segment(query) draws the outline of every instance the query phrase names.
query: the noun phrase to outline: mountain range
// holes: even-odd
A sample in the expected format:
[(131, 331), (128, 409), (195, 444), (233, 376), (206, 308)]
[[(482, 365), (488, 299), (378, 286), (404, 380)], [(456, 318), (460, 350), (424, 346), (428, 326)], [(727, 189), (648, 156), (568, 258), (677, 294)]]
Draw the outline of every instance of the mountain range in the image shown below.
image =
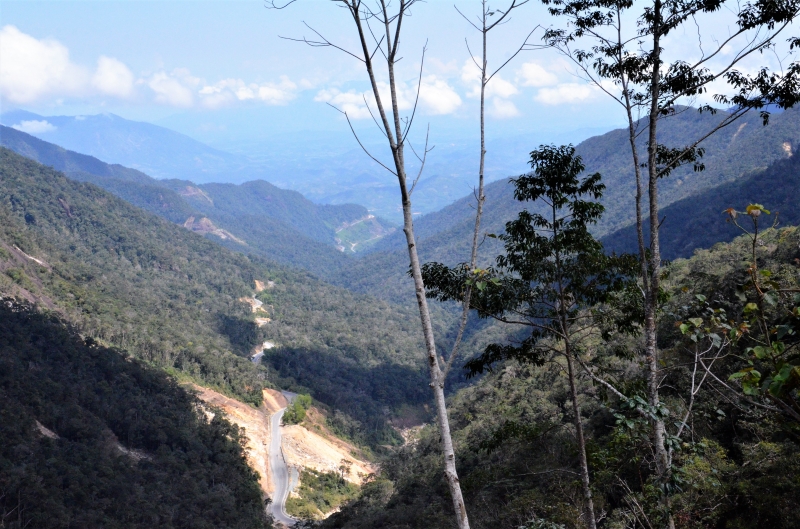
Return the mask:
[[(367, 207), (372, 214), (398, 224), (402, 223), (396, 180), (362, 151), (343, 122), (340, 130), (303, 132), (224, 145), (225, 150), (210, 147), (185, 135), (154, 124), (133, 121), (111, 114), (87, 116), (44, 116), (21, 110), (0, 113), (0, 123), (20, 130), (70, 150), (94, 156), (103, 161), (137, 169), (157, 179), (178, 179), (201, 183), (217, 182), (238, 183), (255, 180), (265, 180), (282, 188), (298, 191), (315, 203), (334, 204), (356, 203)], [(435, 212), (471, 191), (477, 168), (477, 124), (472, 135), (461, 126), (456, 131), (434, 130), (424, 177), (420, 181), (414, 210), (421, 214)], [(540, 134), (513, 134), (507, 132), (489, 139), (486, 176), (491, 181), (524, 171), (526, 152), (546, 139)], [(368, 150), (380, 159), (389, 157), (381, 137), (362, 127), (357, 129), (361, 141)], [(599, 130), (587, 129), (560, 135), (550, 141), (568, 142), (584, 139)], [(423, 138), (413, 138), (412, 146), (419, 151)], [(411, 164), (417, 163), (411, 151), (408, 157)]]
[[(316, 205), (296, 192), (280, 189), (264, 181), (253, 181), (241, 185), (227, 184), (197, 184), (183, 180), (157, 180), (139, 171), (116, 164), (107, 164), (94, 157), (70, 151), (12, 128), (0, 126), (0, 144), (22, 155), (64, 172), (74, 179), (94, 183), (135, 205), (195, 231), (212, 237), (236, 249), (264, 256), (276, 261), (307, 269), (321, 276), (344, 265), (349, 259), (337, 247), (343, 237), (355, 246), (393, 229), (389, 224), (370, 215), (365, 208), (355, 205)], [(352, 227), (360, 222), (373, 228), (359, 236)]]
[[(744, 208), (749, 202), (760, 202), (785, 210), (782, 214), (787, 222), (797, 218), (795, 202), (794, 152), (800, 144), (800, 110), (791, 110), (773, 115), (768, 126), (763, 126), (757, 115), (747, 116), (733, 126), (724, 129), (701, 144), (706, 150), (702, 160), (707, 168), (697, 173), (691, 166), (680, 167), (660, 182), (660, 204), (665, 214), (663, 252), (671, 258), (690, 256), (695, 248), (733, 239), (738, 233), (726, 226), (721, 212), (729, 207)], [(630, 251), (635, 248), (631, 239), (635, 190), (633, 172), (625, 162), (630, 150), (626, 130), (621, 129), (588, 139), (576, 146), (576, 153), (581, 156), (586, 167), (585, 174), (600, 173), (606, 188), (602, 201), (606, 213), (593, 230), (594, 235), (605, 240), (610, 251)], [(474, 196), (468, 195), (437, 212), (419, 217), (414, 223), (422, 261), (439, 261), (451, 265), (468, 260), (474, 221)], [(347, 275), (333, 280), (357, 291), (370, 292), (395, 300), (410, 294), (406, 276), (407, 260), (403, 235), (398, 232), (385, 238), (367, 250), (369, 254), (360, 259)], [(503, 232), (506, 223), (529, 206), (514, 199), (512, 183), (507, 179), (488, 184), (481, 228), (482, 234)], [(659, 141), (672, 146), (682, 145), (722, 119), (722, 110), (716, 116), (686, 108), (663, 122)], [(483, 265), (490, 264), (503, 248), (496, 239), (484, 238), (478, 255)], [(684, 212), (697, 210), (697, 214), (679, 215), (671, 213), (673, 204)], [(644, 141), (640, 137), (638, 147), (645, 149)], [(640, 120), (638, 127), (641, 131), (646, 123)]]
[[(117, 515), (79, 494), (91, 488), (107, 499), (117, 478), (138, 484), (138, 490), (160, 482), (152, 525), (163, 525), (163, 505), (178, 505), (190, 526), (236, 527), (234, 511), (253, 528), (261, 524), (255, 475), (243, 465), (241, 433), (223, 420), (213, 421), (187, 389), (188, 383), (208, 387), (253, 406), (261, 404), (266, 387), (309, 393), (323, 410), (329, 431), (380, 457), (382, 475), (368, 477), (359, 496), (326, 522), (328, 527), (446, 527), (447, 496), (437, 464), (438, 436), (430, 424), (429, 393), (403, 234), (359, 204), (323, 205), (262, 179), (241, 183), (199, 183), (187, 178), (154, 178), (141, 170), (72, 151), (17, 130), (31, 125), (0, 129), (0, 199), (0, 363), (0, 414), (0, 489), (25, 491), (25, 505), (51, 506), (63, 520), (82, 512), (88, 526)], [(473, 517), (480, 526), (524, 524), (530, 505), (553, 520), (575, 519), (573, 503), (552, 504), (551, 498), (574, 489), (574, 452), (563, 367), (557, 360), (540, 368), (511, 362), (479, 380), (464, 380), (460, 364), (489, 344), (519, 340), (523, 335), (498, 322), (470, 317), (460, 358), (451, 374), (452, 419), (465, 493), (470, 502), (498, 506)], [(800, 121), (796, 110), (776, 114), (766, 128), (752, 115), (707, 141), (703, 173), (684, 166), (662, 181), (663, 243), (666, 258), (688, 257), (698, 248), (714, 246), (676, 264), (669, 285), (675, 293), (668, 310), (676, 314), (695, 301), (693, 288), (736, 304), (732, 291), (747, 240), (732, 241), (738, 229), (724, 222), (723, 210), (759, 201), (785, 224), (798, 223)], [(754, 472), (741, 463), (764, 431), (776, 442), (759, 472), (777, 473), (793, 461), (779, 426), (765, 425), (755, 434), (726, 401), (705, 393), (697, 417), (710, 441), (694, 454), (731, 454), (704, 495), (722, 487), (730, 497), (745, 498), (758, 520), (778, 516), (751, 491), (738, 488), (739, 476)], [(624, 131), (613, 131), (578, 144), (588, 174), (600, 171), (606, 186), (604, 219), (594, 229), (609, 250), (630, 251), (636, 247), (631, 225), (632, 186)], [(417, 217), (416, 228), (422, 260), (454, 264), (467, 259), (475, 199), (468, 195), (438, 211)], [(628, 449), (605, 438), (619, 422), (599, 399), (583, 408), (598, 447), (592, 465), (625, 465)], [(497, 233), (527, 205), (514, 200), (509, 181), (489, 183), (482, 233)], [(723, 117), (681, 109), (662, 126), (664, 143), (680, 146)], [(765, 249), (773, 266), (793, 275), (797, 252), (797, 229), (770, 232)], [(453, 342), (456, 317), (450, 305), (432, 304), (437, 345), (444, 351)], [(192, 151), (206, 168), (220, 160), (210, 148), (183, 140), (186, 148), (169, 161), (191, 173)], [(665, 321), (666, 353), (678, 357), (685, 350), (673, 321)], [(120, 513), (132, 519), (154, 498), (125, 489), (125, 496), (138, 502)], [(481, 264), (490, 263), (500, 249), (495, 238), (485, 238), (480, 250)], [(636, 371), (637, 364), (603, 350), (619, 373)], [(55, 129), (80, 135), (94, 129), (47, 118)], [(181, 481), (189, 457), (200, 462), (195, 485)], [(54, 464), (83, 485), (69, 488), (47, 469)], [(156, 158), (157, 146), (145, 143), (127, 155)], [(568, 471), (564, 476), (536, 477), (555, 466)], [(598, 391), (588, 379), (579, 380), (582, 395)], [(241, 498), (227, 514), (216, 507)], [(42, 119), (20, 114), (15, 125)], [(111, 147), (122, 140), (109, 132)]]

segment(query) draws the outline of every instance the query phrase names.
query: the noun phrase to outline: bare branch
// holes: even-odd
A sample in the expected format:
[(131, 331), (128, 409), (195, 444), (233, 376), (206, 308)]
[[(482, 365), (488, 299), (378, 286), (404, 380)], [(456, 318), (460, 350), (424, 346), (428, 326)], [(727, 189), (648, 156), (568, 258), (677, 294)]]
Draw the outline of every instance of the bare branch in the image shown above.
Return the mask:
[(396, 176), (396, 172), (392, 170), (370, 153), (368, 149), (364, 146), (354, 129), (348, 114), (340, 109), (329, 103), (327, 103), (330, 107), (334, 109), (344, 115), (347, 121), (349, 127), (354, 137), (362, 149), (370, 158), (392, 174)]
[[(404, 133), (400, 142), (403, 143), (410, 131), (416, 113), (421, 89), (421, 82), (423, 71), (425, 55), (427, 48), (427, 40), (423, 47), (418, 78), (418, 86), (416, 91), (415, 100), (413, 107), (411, 116), (407, 123)], [(426, 148), (427, 146), (427, 135), (429, 132), (429, 126), (426, 135)]]
[(305, 22), (302, 23), (316, 34), (321, 40), (318, 41), (314, 40), (310, 40), (304, 37), (300, 38), (295, 38), (280, 36), (279, 34), (279, 38), (291, 41), (304, 43), (312, 47), (331, 47), (339, 50), (362, 62), (362, 64), (366, 60), (340, 46), (334, 44)]

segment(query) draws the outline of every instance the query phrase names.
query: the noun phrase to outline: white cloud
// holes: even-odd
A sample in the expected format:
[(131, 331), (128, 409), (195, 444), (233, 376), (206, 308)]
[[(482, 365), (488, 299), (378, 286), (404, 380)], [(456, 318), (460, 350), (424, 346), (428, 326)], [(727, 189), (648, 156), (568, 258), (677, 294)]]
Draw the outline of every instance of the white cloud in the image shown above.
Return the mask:
[(461, 69), (461, 81), (468, 85), (480, 85), (481, 75), (480, 69), (478, 65), (480, 62), (480, 58), (474, 56), (474, 58), (465, 60), (465, 61)]
[(365, 104), (364, 94), (353, 90), (346, 92), (341, 92), (336, 89), (322, 89), (314, 98), (315, 101), (328, 103), (345, 113), (352, 119), (366, 119), (370, 117), (370, 113)]
[(427, 76), (421, 81), (419, 97), (425, 108), (432, 114), (440, 115), (453, 113), (462, 103), (461, 98), (449, 84), (445, 81), (438, 79), (434, 76)]
[(163, 104), (180, 107), (191, 107), (194, 103), (194, 97), (193, 88), (200, 84), (200, 79), (194, 77), (185, 69), (177, 69), (169, 74), (163, 72), (159, 72), (155, 74), (147, 81), (147, 85), (154, 91), (156, 102)]
[(558, 80), (557, 76), (549, 72), (535, 62), (528, 62), (521, 65), (516, 77), (519, 84), (523, 86), (538, 87), (542, 87), (551, 86), (557, 84)]
[[(335, 88), (320, 90), (313, 100), (320, 102), (325, 102), (346, 113), (350, 119), (365, 119), (370, 118), (370, 108), (374, 116), (378, 119), (377, 105), (372, 91), (358, 92), (354, 90), (342, 92)], [(433, 112), (446, 110), (455, 103), (446, 94), (446, 90), (441, 85), (437, 86), (435, 81), (429, 79), (426, 95), (427, 100), (423, 100), (422, 92), (419, 99)], [(403, 84), (398, 84), (396, 93), (398, 108), (402, 111), (411, 109), (416, 93)], [(388, 115), (391, 109), (391, 93), (389, 85), (384, 82), (378, 82), (378, 90), (382, 104)]]
[(299, 90), (311, 88), (311, 83), (306, 80), (301, 81), (302, 88), (285, 76), (281, 76), (278, 82), (248, 83), (240, 79), (224, 79), (213, 84), (194, 76), (186, 68), (178, 68), (171, 71), (157, 71), (138, 79), (120, 59), (102, 55), (98, 59), (95, 69), (71, 62), (68, 48), (56, 40), (35, 38), (22, 32), (13, 25), (0, 27), (0, 97), (7, 102), (21, 104), (47, 100), (60, 103), (66, 98), (89, 100), (93, 97), (104, 96), (142, 101), (147, 93), (156, 103), (178, 107), (192, 107), (198, 103), (209, 108), (253, 100), (269, 105), (284, 105), (294, 99)]
[(260, 85), (255, 83), (246, 84), (242, 79), (227, 79), (220, 81), (213, 85), (204, 86), (199, 92), (203, 105), (210, 108), (216, 108), (231, 104), (237, 101), (259, 100), (269, 105), (285, 105), (296, 97), (297, 85), (285, 76), (281, 76), (279, 83), (264, 83)]
[(500, 119), (506, 119), (515, 117), (519, 115), (519, 112), (514, 103), (505, 99), (494, 97), (488, 110), (490, 116)]
[[(471, 88), (466, 96), (474, 98), (480, 97), (481, 72), (477, 63), (481, 63), (478, 57), (473, 59), (467, 59), (464, 64), (461, 71), (461, 80)], [(519, 91), (515, 85), (505, 79), (498, 73), (493, 76), (486, 85), (485, 94), (486, 97), (495, 97), (508, 98), (519, 93)]]
[(134, 76), (125, 64), (114, 58), (103, 56), (99, 57), (96, 71), (92, 78), (91, 83), (93, 87), (103, 94), (123, 98), (129, 97), (133, 94), (134, 86)]
[(85, 86), (88, 76), (86, 70), (70, 62), (68, 49), (59, 42), (49, 39), (40, 40), (23, 33), (13, 25), (6, 25), (0, 31), (0, 95), (13, 103), (29, 103), (50, 95), (70, 95), (79, 91)]
[(486, 87), (486, 97), (495, 97), (507, 98), (518, 93), (518, 89), (511, 82), (507, 81), (498, 75), (495, 75), (488, 83)]
[(598, 93), (598, 89), (592, 85), (587, 84), (569, 83), (564, 83), (551, 88), (544, 88), (540, 89), (534, 99), (539, 102), (549, 105), (556, 105), (568, 103), (577, 103), (593, 99)]
[(11, 126), (15, 129), (30, 134), (35, 134), (44, 133), (56, 130), (55, 126), (45, 120), (27, 120)]

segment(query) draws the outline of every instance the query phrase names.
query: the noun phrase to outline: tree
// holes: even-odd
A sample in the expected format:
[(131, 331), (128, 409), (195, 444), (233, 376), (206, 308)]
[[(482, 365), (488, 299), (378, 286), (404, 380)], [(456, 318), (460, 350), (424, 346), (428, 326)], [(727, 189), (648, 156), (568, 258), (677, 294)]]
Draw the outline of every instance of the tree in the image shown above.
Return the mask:
[[(754, 75), (737, 69), (746, 58), (775, 48), (778, 37), (797, 16), (800, 3), (793, 0), (763, 1), (737, 3), (720, 0), (652, 0), (642, 4), (616, 0), (543, 0), (553, 14), (568, 21), (567, 29), (553, 28), (546, 33), (546, 41), (572, 60), (582, 74), (621, 106), (627, 119), (632, 166), (636, 185), (636, 221), (640, 262), (640, 280), (643, 294), (645, 357), (647, 368), (647, 398), (650, 409), (660, 409), (659, 387), (661, 370), (658, 347), (658, 330), (659, 307), (664, 298), (661, 288), (662, 268), (659, 241), (659, 181), (680, 165), (694, 164), (695, 170), (702, 170), (703, 140), (736, 121), (751, 110), (759, 110), (764, 123), (768, 122), (770, 105), (787, 109), (798, 102), (800, 64), (792, 63), (784, 72), (774, 72), (762, 65)], [(659, 144), (658, 125), (678, 113), (692, 110), (681, 105), (690, 104), (720, 85), (726, 87), (713, 96), (713, 102), (731, 109), (723, 112), (707, 104), (701, 105), (698, 111), (721, 115), (713, 127), (681, 146)], [(671, 463), (665, 417), (652, 413), (651, 422), (655, 471), (663, 485), (671, 478)], [(735, 15), (735, 28), (721, 39), (702, 38), (698, 17), (717, 12), (725, 8)], [(669, 59), (667, 38), (685, 30), (687, 34), (698, 34), (696, 60), (685, 60), (686, 52), (682, 47), (680, 59)], [(788, 53), (800, 43), (797, 38), (790, 38)], [(687, 46), (687, 39), (679, 37), (680, 45)]]
[[(479, 105), (480, 149), (478, 177), (478, 186), (475, 191), (476, 203), (476, 211), (470, 258), (470, 267), (475, 268), (477, 264), (481, 219), (485, 200), (484, 187), (484, 179), (485, 161), (487, 152), (485, 138), (485, 108), (486, 88), (491, 80), (522, 51), (534, 49), (528, 42), (535, 29), (530, 32), (519, 47), (497, 69), (490, 71), (488, 61), (488, 37), (491, 31), (508, 21), (511, 14), (514, 10), (528, 3), (529, 0), (512, 0), (503, 10), (491, 8), (486, 0), (481, 0), (481, 13), (477, 20), (477, 24), (468, 18), (456, 7), (459, 14), (475, 29), (481, 34), (481, 51), (480, 64), (476, 59), (467, 45), (470, 56), (477, 68), (480, 75), (480, 101)], [(467, 324), (470, 307), (470, 300), (473, 290), (471, 285), (467, 285), (460, 300), (462, 305), (462, 312), (456, 337), (450, 354), (444, 365), (442, 380), (444, 382), (458, 353), (459, 347)]]
[[(394, 7), (384, 0), (378, 0), (372, 7), (361, 0), (333, 0), (346, 9), (354, 23), (361, 49), (354, 53), (337, 46), (315, 31), (315, 39), (295, 39), (312, 46), (331, 47), (344, 51), (361, 62), (367, 72), (378, 117), (375, 121), (387, 141), (392, 157), (392, 166), (384, 164), (367, 150), (356, 134), (346, 112), (340, 111), (345, 116), (356, 139), (368, 156), (397, 178), (400, 190), (404, 222), (403, 227), (409, 254), (410, 274), (413, 280), (427, 355), (430, 383), (434, 396), (444, 459), (445, 474), (450, 490), (459, 529), (468, 529), (469, 523), (455, 464), (455, 456), (447, 412), (444, 390), (447, 376), (456, 357), (466, 327), (472, 289), (468, 288), (461, 294), (462, 312), (455, 340), (447, 360), (438, 354), (434, 338), (431, 318), (414, 232), (411, 197), (417, 183), (422, 175), (429, 150), (427, 138), (420, 157), (410, 144), (408, 137), (415, 117), (422, 77), (425, 50), (423, 50), (415, 103), (410, 117), (403, 116), (398, 105), (396, 77), (396, 64), (402, 58), (398, 55), (402, 25), (417, 0), (400, 0)], [(488, 68), (487, 53), (487, 37), (490, 31), (507, 21), (512, 11), (528, 2), (528, 0), (512, 0), (504, 10), (492, 10), (484, 0), (478, 26), (470, 22), (482, 34), (482, 59), (479, 68), (481, 75), (480, 118), (481, 147), (476, 196), (476, 213), (470, 260), (474, 268), (477, 258), (481, 219), (484, 201), (485, 130), (484, 109), (486, 87), (490, 80), (521, 51), (528, 48), (528, 37), (512, 56), (491, 73)], [(421, 164), (418, 175), (410, 183), (406, 170), (406, 143)], [(379, 90), (379, 65), (384, 67), (389, 89), (389, 104)], [(283, 8), (295, 1), (291, 0), (282, 6), (270, 1), (270, 7)], [(374, 60), (379, 51), (383, 61)], [(377, 34), (373, 29), (373, 23), (379, 27)]]
[(457, 299), (463, 290), (474, 286), (477, 290), (471, 304), (480, 316), (530, 328), (530, 335), (517, 345), (495, 344), (488, 346), (483, 354), (466, 364), (472, 374), (482, 373), (498, 361), (511, 359), (538, 364), (545, 362), (554, 354), (565, 358), (580, 464), (586, 526), (592, 529), (596, 528), (585, 439), (576, 380), (576, 362), (586, 338), (598, 333), (590, 308), (607, 300), (610, 294), (624, 288), (635, 274), (636, 260), (630, 256), (607, 256), (602, 246), (589, 232), (589, 227), (598, 221), (605, 208), (598, 202), (605, 188), (598, 173), (579, 179), (585, 167), (572, 146), (543, 146), (531, 153), (530, 162), (533, 172), (513, 180), (516, 200), (527, 202), (542, 202), (546, 215), (522, 210), (517, 219), (506, 224), (506, 232), (498, 237), (504, 242), (505, 254), (496, 257), (497, 267), (481, 270), (464, 265), (450, 268), (438, 263), (425, 264), (423, 273), (433, 298), (444, 300)]
[[(469, 522), (456, 467), (455, 456), (444, 394), (445, 372), (441, 367), (433, 332), (433, 327), (418, 255), (414, 229), (411, 196), (424, 168), (429, 150), (427, 140), (419, 158), (420, 170), (414, 180), (409, 179), (406, 166), (406, 147), (416, 111), (424, 61), (423, 49), (416, 100), (410, 117), (406, 120), (399, 106), (395, 67), (402, 57), (398, 55), (403, 24), (418, 0), (399, 0), (394, 4), (381, 0), (371, 5), (361, 0), (333, 0), (345, 9), (354, 24), (360, 47), (357, 52), (347, 51), (331, 42), (315, 31), (315, 39), (295, 39), (313, 46), (335, 48), (345, 52), (363, 64), (368, 77), (378, 117), (375, 121), (388, 143), (392, 161), (388, 166), (364, 148), (365, 152), (377, 163), (398, 179), (403, 216), (403, 229), (409, 255), (410, 267), (427, 355), (430, 384), (434, 397), (438, 425), (441, 437), (446, 480), (449, 486), (459, 529), (469, 529)], [(389, 88), (388, 98), (379, 88), (380, 75), (385, 76)], [(295, 0), (281, 6), (271, 1), (270, 7), (284, 8)], [(351, 131), (355, 132), (346, 112), (342, 112), (350, 125)], [(358, 144), (363, 145), (356, 134)]]
[(346, 476), (349, 476), (352, 466), (352, 462), (344, 458), (340, 460), (340, 464), (338, 467), (342, 481), (346, 479)]

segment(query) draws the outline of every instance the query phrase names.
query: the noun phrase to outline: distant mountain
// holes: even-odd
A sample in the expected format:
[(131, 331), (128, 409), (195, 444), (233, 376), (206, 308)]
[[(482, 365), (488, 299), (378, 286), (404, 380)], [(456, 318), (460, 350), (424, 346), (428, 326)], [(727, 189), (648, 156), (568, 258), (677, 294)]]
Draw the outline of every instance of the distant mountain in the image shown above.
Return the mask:
[[(177, 178), (201, 182), (218, 180), (221, 174), (234, 172), (249, 164), (246, 158), (214, 149), (187, 136), (152, 124), (127, 120), (113, 114), (104, 114), (88, 116), (43, 116), (20, 110), (0, 114), (0, 123), (76, 152), (88, 154), (106, 162), (136, 169), (158, 179)], [(230, 181), (243, 181), (235, 179), (235, 174), (230, 174)]]
[[(322, 277), (349, 261), (337, 248), (337, 229), (370, 216), (365, 208), (355, 205), (329, 206), (314, 204), (295, 191), (282, 190), (264, 181), (249, 182), (240, 186), (229, 184), (196, 185), (189, 181), (173, 180), (156, 180), (139, 171), (118, 165), (109, 165), (93, 157), (73, 152), (14, 129), (0, 126), (0, 144), (22, 155), (64, 172), (74, 179), (94, 183), (133, 204), (192, 230), (208, 235), (237, 250), (262, 255), (279, 262), (304, 268)], [(387, 233), (392, 228), (383, 222), (382, 227)], [(372, 238), (366, 233), (364, 240)]]
[[(759, 115), (750, 115), (705, 141), (704, 172), (695, 173), (691, 167), (682, 167), (660, 182), (660, 202), (662, 207), (696, 196), (706, 196), (721, 185), (731, 184), (765, 169), (771, 164), (789, 157), (800, 141), (800, 110), (792, 110), (772, 115), (770, 124), (763, 128)], [(607, 188), (602, 202), (606, 205), (606, 214), (594, 230), (596, 236), (603, 237), (632, 224), (635, 190), (626, 130), (619, 129), (584, 141), (576, 147), (586, 166), (586, 174), (600, 172)], [(438, 212), (419, 217), (415, 224), (421, 258), (426, 261), (436, 260), (451, 264), (467, 261), (474, 222), (474, 196), (468, 195)], [(393, 298), (408, 296), (406, 270), (408, 265), (403, 234), (398, 232), (373, 245), (357, 265), (348, 267), (346, 274), (341, 274), (337, 282), (355, 290)], [(482, 233), (500, 233), (525, 205), (513, 199), (512, 186), (507, 179), (487, 184)], [(666, 120), (661, 127), (660, 141), (671, 146), (680, 146), (722, 119), (722, 110), (717, 115), (701, 114), (693, 109), (683, 109), (678, 114)], [(495, 239), (486, 239), (479, 250), (483, 265), (490, 262), (502, 248)], [(644, 120), (638, 124), (640, 129), (647, 124)], [(640, 148), (646, 148), (640, 138)], [(717, 241), (705, 240), (711, 244)]]
[[(402, 218), (396, 179), (367, 156), (345, 127), (332, 131), (308, 131), (224, 144), (228, 151), (216, 149), (167, 128), (129, 120), (110, 114), (90, 116), (45, 116), (23, 111), (14, 111), (0, 115), (0, 122), (77, 152), (88, 154), (110, 163), (116, 163), (142, 171), (158, 179), (178, 179), (201, 183), (215, 182), (240, 183), (256, 180), (266, 180), (282, 188), (297, 190), (315, 203), (364, 205), (374, 216), (399, 224)], [(428, 157), (423, 175), (416, 192), (415, 213), (429, 213), (439, 210), (469, 192), (473, 186), (478, 164), (478, 136), (460, 128), (456, 131), (432, 128), (431, 146), (436, 146)], [(506, 134), (489, 140), (486, 174), (490, 181), (523, 171), (530, 146), (546, 141), (541, 133)], [(366, 147), (379, 158), (389, 159), (387, 147), (380, 134), (361, 130), (359, 134)], [(560, 135), (550, 141), (566, 142), (587, 137), (591, 132), (582, 130)], [(412, 173), (417, 162), (409, 149), (408, 159)], [(417, 151), (421, 146), (416, 141), (424, 138), (411, 138)], [(477, 122), (469, 126), (477, 133)], [(179, 126), (173, 119), (163, 121)]]

